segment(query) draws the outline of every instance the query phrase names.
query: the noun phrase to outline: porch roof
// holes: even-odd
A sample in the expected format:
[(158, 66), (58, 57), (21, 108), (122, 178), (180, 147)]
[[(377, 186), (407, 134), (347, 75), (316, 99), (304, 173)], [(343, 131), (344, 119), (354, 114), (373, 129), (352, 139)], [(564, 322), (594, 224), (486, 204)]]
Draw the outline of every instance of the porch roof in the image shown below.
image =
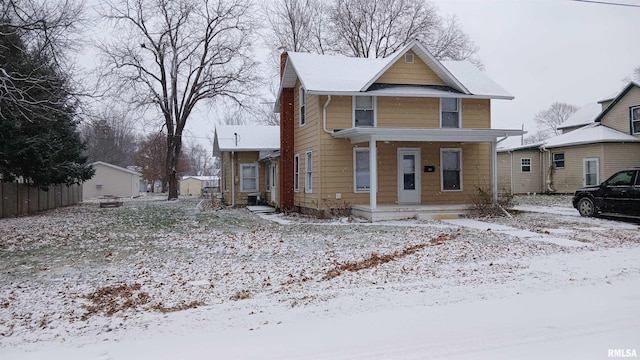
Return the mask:
[(422, 142), (426, 141), (435, 142), (490, 142), (495, 141), (499, 138), (505, 138), (511, 136), (520, 136), (527, 132), (521, 130), (501, 129), (477, 129), (455, 128), (388, 128), (366, 127), (355, 127), (350, 129), (334, 130), (333, 137), (349, 139), (354, 144), (373, 140), (378, 141), (417, 141)]

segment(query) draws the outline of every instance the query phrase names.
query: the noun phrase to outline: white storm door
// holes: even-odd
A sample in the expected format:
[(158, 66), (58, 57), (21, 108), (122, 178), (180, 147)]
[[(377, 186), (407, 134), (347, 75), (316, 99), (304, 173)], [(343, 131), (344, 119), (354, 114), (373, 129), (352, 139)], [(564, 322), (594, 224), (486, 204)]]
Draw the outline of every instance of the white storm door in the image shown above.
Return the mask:
[(278, 179), (277, 180), (276, 164), (272, 163), (269, 166), (269, 175), (270, 185), (271, 201), (277, 203), (278, 198), (277, 189), (278, 189), (277, 185)]
[(420, 149), (398, 149), (398, 204), (417, 204), (421, 203), (421, 192), (420, 169)]

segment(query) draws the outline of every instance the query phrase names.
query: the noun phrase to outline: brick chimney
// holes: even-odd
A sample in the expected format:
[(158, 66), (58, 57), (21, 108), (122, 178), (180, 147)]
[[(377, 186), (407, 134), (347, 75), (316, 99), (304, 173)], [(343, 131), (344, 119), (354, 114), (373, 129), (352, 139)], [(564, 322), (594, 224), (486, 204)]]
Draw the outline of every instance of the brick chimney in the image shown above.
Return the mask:
[[(294, 110), (294, 88), (284, 88), (281, 93), (280, 104), (280, 172), (279, 181), (280, 189), (279, 193), (280, 199), (280, 207), (284, 209), (290, 209), (294, 207)], [(286, 63), (288, 58), (288, 54), (285, 50), (281, 55), (280, 64), (280, 70), (281, 82)]]

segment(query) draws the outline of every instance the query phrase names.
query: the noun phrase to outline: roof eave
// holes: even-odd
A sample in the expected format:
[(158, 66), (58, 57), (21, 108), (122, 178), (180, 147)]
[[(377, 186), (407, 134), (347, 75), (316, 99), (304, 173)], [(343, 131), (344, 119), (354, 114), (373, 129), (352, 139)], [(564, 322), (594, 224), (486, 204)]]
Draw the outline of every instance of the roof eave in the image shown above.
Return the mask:
[(368, 96), (372, 95), (376, 96), (395, 97), (414, 97), (437, 98), (462, 98), (485, 99), (490, 99), (513, 100), (515, 97), (511, 95), (501, 95), (479, 94), (457, 94), (453, 93), (449, 94), (433, 94), (417, 95), (413, 93), (407, 93), (405, 94), (397, 92), (385, 92), (377, 89), (375, 93), (364, 91), (341, 91), (319, 90), (307, 90), (306, 93), (312, 95), (321, 95), (344, 96)]
[(501, 137), (518, 136), (523, 135), (525, 132), (521, 130), (501, 129), (451, 129), (435, 128), (431, 129), (417, 128), (350, 128), (338, 131), (331, 135), (335, 138), (343, 138), (348, 139), (353, 143), (360, 143), (369, 141), (374, 138), (377, 141), (427, 141), (450, 142), (489, 142)]

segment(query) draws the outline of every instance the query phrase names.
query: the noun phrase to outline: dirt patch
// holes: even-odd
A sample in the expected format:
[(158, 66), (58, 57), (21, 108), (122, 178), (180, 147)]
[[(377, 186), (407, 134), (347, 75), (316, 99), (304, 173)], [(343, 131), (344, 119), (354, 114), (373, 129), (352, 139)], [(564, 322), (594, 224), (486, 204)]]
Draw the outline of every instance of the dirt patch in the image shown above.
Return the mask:
[(130, 309), (136, 309), (151, 302), (148, 293), (141, 291), (141, 285), (136, 283), (131, 285), (125, 284), (109, 286), (101, 288), (92, 293), (83, 297), (93, 302), (92, 304), (82, 306), (87, 312), (81, 317), (84, 320), (93, 315), (102, 314), (106, 316), (111, 316), (118, 312)]

